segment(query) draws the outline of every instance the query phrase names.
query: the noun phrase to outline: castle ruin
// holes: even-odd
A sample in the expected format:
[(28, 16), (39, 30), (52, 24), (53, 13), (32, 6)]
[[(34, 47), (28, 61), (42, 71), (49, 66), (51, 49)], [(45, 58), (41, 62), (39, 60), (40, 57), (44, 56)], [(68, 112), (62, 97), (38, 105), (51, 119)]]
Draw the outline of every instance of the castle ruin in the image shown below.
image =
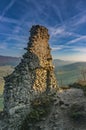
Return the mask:
[(49, 39), (48, 29), (42, 26), (37, 25), (32, 27), (30, 31), (30, 35), (28, 45), (26, 49), (26, 52), (21, 60), (20, 64), (16, 67), (15, 68), (14, 72), (10, 75), (6, 77), (5, 78), (4, 98), (4, 111), (8, 116), (7, 122), (8, 124), (6, 130), (17, 130), (20, 128), (22, 121), (29, 112), (30, 110), (30, 100), (36, 95), (40, 93), (46, 92), (47, 93), (50, 91), (54, 90), (52, 89), (57, 89), (57, 85), (56, 80), (54, 73), (54, 68), (52, 62), (52, 57), (50, 53), (51, 49), (50, 49), (48, 41)]

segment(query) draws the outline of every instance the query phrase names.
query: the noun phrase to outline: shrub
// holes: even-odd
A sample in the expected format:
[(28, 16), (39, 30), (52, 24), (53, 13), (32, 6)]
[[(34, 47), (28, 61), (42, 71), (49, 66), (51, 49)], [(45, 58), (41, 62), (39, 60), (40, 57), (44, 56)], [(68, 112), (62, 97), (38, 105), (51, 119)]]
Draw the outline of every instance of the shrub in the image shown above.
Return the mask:
[(39, 121), (49, 113), (51, 109), (50, 109), (52, 105), (53, 101), (51, 97), (52, 96), (46, 95), (42, 95), (44, 96), (40, 96), (32, 101), (31, 106), (32, 106), (32, 110), (29, 114), (29, 121), (34, 122), (38, 121), (37, 122)]
[(74, 84), (70, 84), (69, 87), (72, 88), (81, 88), (83, 86), (81, 84), (77, 83), (72, 83)]
[(85, 119), (86, 113), (85, 114), (85, 109), (83, 105), (75, 104), (73, 104), (70, 109), (70, 112), (69, 113), (71, 118), (76, 121), (82, 121), (82, 119)]
[(21, 130), (29, 130), (29, 123), (33, 125), (34, 127), (34, 124), (38, 123), (40, 121), (44, 118), (50, 113), (53, 102), (53, 100), (51, 96), (52, 95), (43, 95), (39, 96), (39, 97), (34, 99), (31, 104), (32, 109), (31, 110), (29, 114), (27, 116), (22, 125), (22, 126)]

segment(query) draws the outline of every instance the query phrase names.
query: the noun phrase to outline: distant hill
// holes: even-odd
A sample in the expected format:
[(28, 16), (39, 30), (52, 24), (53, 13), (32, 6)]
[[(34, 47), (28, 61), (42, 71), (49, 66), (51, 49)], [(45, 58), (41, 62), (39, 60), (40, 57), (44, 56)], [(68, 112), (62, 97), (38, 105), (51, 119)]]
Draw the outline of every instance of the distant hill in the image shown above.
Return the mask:
[[(71, 61), (66, 61), (58, 59), (54, 59), (53, 62), (55, 66), (55, 71), (58, 82), (60, 85), (60, 86), (63, 85), (68, 85), (68, 84), (76, 82), (78, 80), (83, 78), (81, 74), (81, 70), (85, 68), (86, 70), (86, 62), (77, 62), (75, 63)], [(8, 70), (12, 70), (14, 67), (19, 64), (21, 58), (8, 56), (0, 56), (0, 65), (1, 69), (0, 73), (3, 78), (3, 73), (5, 76), (6, 74), (7, 76)], [(2, 66), (6, 67), (6, 68), (5, 70)], [(12, 67), (13, 65), (13, 68)], [(2, 82), (2, 79), (1, 80)]]
[(66, 61), (58, 59), (54, 59), (53, 62), (53, 63), (55, 66), (56, 67), (67, 65), (75, 62), (71, 61)]
[(4, 81), (3, 77), (4, 77), (12, 73), (14, 69), (14, 67), (12, 66), (8, 66), (4, 65), (6, 66), (0, 66), (0, 95), (1, 95), (3, 91)]
[(77, 62), (75, 63), (74, 63), (66, 65), (60, 66), (56, 66), (55, 69), (56, 76), (60, 86), (62, 86), (74, 83), (75, 82), (81, 80), (83, 80), (83, 74), (82, 76), (81, 72), (84, 68), (86, 71), (86, 62)]
[(81, 70), (85, 68), (86, 70), (86, 62), (78, 62), (70, 64), (67, 65), (59, 66), (59, 70), (60, 69), (67, 71), (76, 70)]
[(6, 56), (1, 56), (0, 54), (0, 66), (4, 66), (8, 65), (15, 66), (20, 62), (20, 58), (16, 57)]
[[(19, 63), (21, 58), (19, 57), (3, 56), (0, 55), (0, 66), (4, 66), (8, 65), (15, 66)], [(53, 63), (55, 66), (56, 67), (67, 65), (72, 63), (74, 63), (70, 61), (66, 61), (58, 59), (54, 59), (53, 62)]]

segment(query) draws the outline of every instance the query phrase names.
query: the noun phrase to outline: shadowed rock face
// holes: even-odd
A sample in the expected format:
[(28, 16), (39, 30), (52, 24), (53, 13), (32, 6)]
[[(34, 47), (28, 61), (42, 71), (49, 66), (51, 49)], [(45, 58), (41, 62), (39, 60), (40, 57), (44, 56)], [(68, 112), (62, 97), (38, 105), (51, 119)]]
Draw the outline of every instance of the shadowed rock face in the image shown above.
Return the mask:
[(20, 63), (15, 69), (13, 73), (7, 77), (5, 77), (5, 81), (4, 96), (4, 110), (9, 116), (9, 129), (13, 130), (14, 127), (16, 130), (21, 126), (21, 123), (24, 118), (30, 110), (30, 101), (35, 95), (39, 93), (52, 91), (52, 89), (57, 89), (56, 80), (54, 75), (54, 71), (52, 63), (52, 57), (50, 53), (50, 48), (48, 43), (49, 37), (48, 31), (45, 27), (37, 25), (32, 27), (30, 31), (30, 36), (27, 48), (24, 48), (28, 51), (23, 55), (23, 57)]

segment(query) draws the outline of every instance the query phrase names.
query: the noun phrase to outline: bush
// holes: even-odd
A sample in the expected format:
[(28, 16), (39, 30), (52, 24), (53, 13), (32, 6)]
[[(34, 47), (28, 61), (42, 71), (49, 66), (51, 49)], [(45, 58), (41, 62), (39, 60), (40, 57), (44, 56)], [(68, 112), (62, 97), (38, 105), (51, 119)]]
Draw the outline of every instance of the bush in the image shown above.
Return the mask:
[(77, 83), (72, 83), (74, 84), (70, 84), (69, 87), (72, 88), (81, 88), (83, 86), (81, 84)]
[(29, 114), (29, 121), (32, 122), (36, 122), (37, 121), (38, 122), (39, 121), (44, 117), (50, 112), (50, 108), (51, 108), (53, 102), (51, 101), (53, 101), (51, 97), (52, 96), (44, 95), (42, 96), (40, 96), (32, 101), (31, 106), (32, 106), (32, 110)]
[(34, 127), (34, 124), (38, 123), (40, 121), (44, 118), (50, 113), (53, 102), (53, 100), (51, 96), (52, 95), (43, 95), (39, 96), (39, 97), (34, 99), (31, 104), (32, 109), (28, 115), (27, 116), (22, 125), (22, 126), (21, 130), (28, 130), (29, 128), (29, 123), (33, 125)]
[(85, 114), (85, 109), (83, 105), (75, 104), (73, 104), (70, 109), (70, 112), (69, 113), (71, 118), (76, 121), (82, 121), (82, 119), (85, 119), (86, 113)]

